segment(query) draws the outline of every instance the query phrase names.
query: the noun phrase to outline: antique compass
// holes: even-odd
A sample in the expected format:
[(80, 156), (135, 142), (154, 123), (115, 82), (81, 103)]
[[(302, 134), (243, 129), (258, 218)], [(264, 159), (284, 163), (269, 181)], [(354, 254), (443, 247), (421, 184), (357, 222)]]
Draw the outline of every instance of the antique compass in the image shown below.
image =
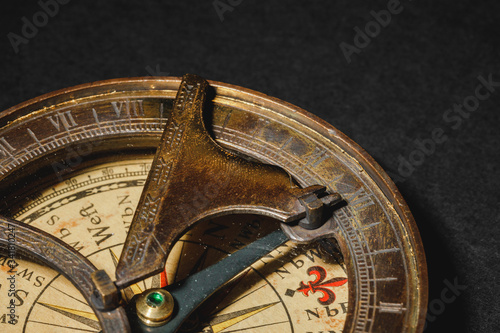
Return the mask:
[(181, 78), (147, 78), (110, 80), (66, 89), (37, 98), (2, 112), (0, 119), (0, 241), (1, 247), (0, 330), (12, 332), (359, 332), (422, 332), (427, 300), (427, 275), (422, 245), (410, 211), (391, 180), (369, 155), (331, 125), (292, 105), (243, 88), (205, 80), (192, 74)]

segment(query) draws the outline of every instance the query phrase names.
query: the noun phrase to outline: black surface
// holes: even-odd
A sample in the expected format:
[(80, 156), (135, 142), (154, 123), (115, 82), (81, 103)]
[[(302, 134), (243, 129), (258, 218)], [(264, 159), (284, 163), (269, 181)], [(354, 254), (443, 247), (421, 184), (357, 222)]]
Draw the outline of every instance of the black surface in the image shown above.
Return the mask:
[[(1, 110), (53, 90), (83, 83), (110, 78), (142, 76), (153, 74), (180, 76), (188, 71), (210, 79), (234, 84), (260, 91), (299, 106), (325, 119), (365, 148), (393, 177), (414, 214), (421, 232), (428, 259), (430, 286), (430, 300), (436, 314), (446, 280), (468, 286), (428, 325), (427, 332), (500, 332), (499, 300), (500, 246), (499, 189), (499, 162), (500, 86), (456, 129), (442, 118), (445, 111), (474, 93), (480, 75), (500, 82), (500, 4), (496, 1), (401, 1), (402, 8), (369, 44), (347, 62), (339, 46), (343, 41), (352, 45), (356, 26), (362, 29), (372, 18), (369, 11), (386, 9), (388, 1), (347, 1), (340, 3), (329, 1), (243, 1), (225, 14), (222, 22), (210, 1), (122, 1), (79, 1), (73, 0), (59, 9), (27, 44), (21, 44), (16, 55), (7, 36), (9, 32), (21, 34), (23, 16), (31, 20), (42, 7), (35, 1), (3, 2), (0, 24)], [(447, 137), (446, 142), (438, 144), (410, 176), (403, 177), (398, 173), (399, 155), (407, 159), (416, 148), (415, 139), (428, 139), (435, 128), (443, 128)]]

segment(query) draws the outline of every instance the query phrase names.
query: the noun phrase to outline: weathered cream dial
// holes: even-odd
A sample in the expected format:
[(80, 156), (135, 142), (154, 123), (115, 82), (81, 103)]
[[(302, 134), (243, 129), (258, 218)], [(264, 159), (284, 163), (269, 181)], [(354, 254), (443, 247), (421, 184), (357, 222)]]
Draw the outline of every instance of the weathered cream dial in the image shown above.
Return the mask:
[[(345, 269), (334, 256), (316, 244), (298, 246), (289, 242), (257, 262), (231, 282), (196, 313), (186, 326), (192, 326), (190, 331), (225, 332), (306, 332), (326, 329), (341, 333), (346, 318), (348, 299), (348, 284)], [(144, 158), (101, 164), (81, 170), (39, 193), (36, 200), (28, 200), (14, 214), (15, 218), (57, 236), (92, 261), (98, 269), (105, 269), (112, 277), (152, 159)], [(96, 316), (75, 287), (56, 271), (33, 262), (19, 259), (16, 271), (16, 325), (9, 324), (7, 315), (0, 322), (5, 329), (14, 332), (98, 332), (100, 328)], [(150, 288), (158, 288), (177, 281), (216, 262), (261, 236), (279, 227), (277, 222), (257, 216), (242, 215), (215, 219), (199, 225), (187, 233), (175, 247), (168, 260), (165, 273), (133, 285), (124, 291), (125, 300)], [(7, 257), (2, 257), (2, 282), (7, 278)], [(0, 307), (7, 308), (10, 297), (1, 297)], [(316, 283), (317, 275), (325, 273), (325, 277)]]

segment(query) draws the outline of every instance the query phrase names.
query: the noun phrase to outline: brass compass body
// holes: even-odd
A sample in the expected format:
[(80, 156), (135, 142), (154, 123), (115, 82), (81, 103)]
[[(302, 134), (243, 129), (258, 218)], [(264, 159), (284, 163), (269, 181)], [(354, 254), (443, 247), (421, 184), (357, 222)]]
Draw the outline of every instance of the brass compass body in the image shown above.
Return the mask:
[[(208, 271), (214, 263), (230, 260), (247, 247), (249, 254), (256, 253), (251, 244), (277, 233), (287, 236), (245, 268), (236, 272), (192, 308), (179, 330), (191, 332), (422, 332), (427, 298), (427, 275), (421, 240), (409, 209), (391, 180), (369, 155), (334, 127), (297, 107), (247, 89), (210, 81), (207, 86), (196, 86), (200, 81), (168, 77), (112, 80), (74, 87), (40, 97), (2, 112), (0, 119), (0, 184), (3, 246), (0, 306), (7, 311), (0, 318), (1, 329), (16, 332), (62, 332), (127, 330), (161, 331), (162, 327), (146, 327), (130, 304), (138, 301), (138, 295), (152, 289), (179, 290), (186, 279), (195, 287), (185, 298), (193, 300), (212, 279), (195, 281), (189, 278)], [(309, 226), (319, 204), (326, 204), (321, 225)], [(121, 318), (122, 328), (103, 325), (107, 318)], [(96, 269), (105, 271), (116, 282), (98, 279)], [(203, 112), (189, 119), (187, 109), (203, 108)], [(227, 264), (209, 276), (221, 276), (231, 264)], [(172, 317), (178, 315), (180, 301), (176, 299)], [(203, 91), (206, 101), (191, 90)]]

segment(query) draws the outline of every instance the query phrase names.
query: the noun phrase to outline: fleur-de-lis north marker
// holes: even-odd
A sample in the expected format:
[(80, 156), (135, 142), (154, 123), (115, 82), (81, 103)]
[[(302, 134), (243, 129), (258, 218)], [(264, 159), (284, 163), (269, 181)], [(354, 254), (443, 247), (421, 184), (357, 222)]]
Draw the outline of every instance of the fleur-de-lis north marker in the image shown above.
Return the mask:
[(307, 297), (309, 296), (309, 292), (313, 293), (320, 292), (324, 295), (318, 299), (318, 302), (323, 305), (328, 305), (332, 304), (336, 300), (336, 296), (334, 292), (328, 288), (338, 287), (343, 285), (347, 282), (347, 278), (343, 278), (339, 277), (324, 281), (327, 276), (327, 272), (323, 267), (319, 266), (313, 266), (308, 268), (307, 272), (310, 276), (315, 275), (316, 277), (315, 281), (310, 281), (306, 283), (302, 281), (300, 282), (300, 286), (297, 291), (301, 292)]

